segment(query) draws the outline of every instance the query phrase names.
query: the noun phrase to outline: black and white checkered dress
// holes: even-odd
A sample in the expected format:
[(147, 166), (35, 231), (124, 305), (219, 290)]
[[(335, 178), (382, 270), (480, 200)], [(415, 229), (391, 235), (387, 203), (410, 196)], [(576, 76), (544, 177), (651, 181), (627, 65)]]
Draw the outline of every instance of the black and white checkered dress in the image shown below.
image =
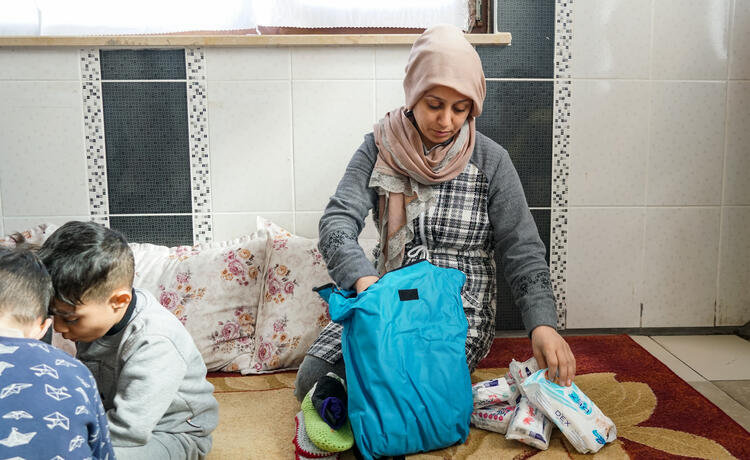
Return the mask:
[[(434, 187), (437, 199), (436, 204), (425, 212), (423, 229), (426, 241), (421, 240), (418, 218), (414, 220), (415, 238), (405, 246), (404, 264), (414, 261), (419, 256), (408, 256), (409, 251), (416, 245), (425, 245), (429, 252), (431, 261), (435, 266), (460, 269), (468, 277), (461, 295), (469, 325), (466, 348), (467, 358), (471, 368), (485, 355), (494, 336), (495, 308), (495, 263), (492, 254), (493, 248), (489, 218), (487, 212), (488, 183), (477, 167), (469, 163), (461, 174), (454, 179)], [(332, 322), (327, 325), (307, 353), (333, 363), (341, 358), (341, 325)]]
[[(421, 228), (419, 218), (413, 219), (415, 238), (405, 246), (404, 264), (420, 258), (408, 254), (417, 245), (426, 245), (430, 260), (435, 266), (460, 269), (467, 276), (462, 295), (468, 326), (466, 346), (467, 362), (471, 371), (489, 351), (495, 332), (496, 298), (496, 269), (493, 255), (496, 250), (504, 251), (509, 258), (502, 260), (513, 276), (509, 281), (517, 302), (528, 294), (535, 299), (533, 308), (519, 301), (525, 324), (529, 329), (541, 324), (556, 326), (556, 316), (549, 278), (549, 271), (544, 260), (544, 249), (528, 209), (516, 174), (505, 150), (479, 133), (472, 160), (456, 178), (433, 187), (436, 198), (435, 205), (426, 210)], [(377, 273), (372, 266), (365, 268), (350, 262), (358, 256), (357, 234), (364, 222), (357, 222), (358, 227), (346, 228), (347, 221), (339, 216), (350, 207), (359, 210), (343, 217), (363, 216), (377, 203), (377, 195), (366, 189), (367, 167), (371, 172), (377, 152), (370, 136), (355, 155), (321, 221), (321, 239), (319, 245), (334, 280), (348, 289), (358, 277)], [(329, 323), (307, 353), (333, 364), (341, 358), (341, 325)], [(362, 203), (353, 199), (362, 194)], [(502, 150), (503, 157), (491, 150)]]

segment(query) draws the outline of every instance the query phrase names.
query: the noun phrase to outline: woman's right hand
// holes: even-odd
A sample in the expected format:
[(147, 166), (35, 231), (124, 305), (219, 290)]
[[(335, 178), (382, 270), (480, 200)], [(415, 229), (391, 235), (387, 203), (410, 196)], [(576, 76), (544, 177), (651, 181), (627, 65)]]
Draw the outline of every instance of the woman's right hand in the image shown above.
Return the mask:
[(354, 285), (355, 289), (358, 294), (362, 292), (377, 281), (378, 281), (379, 277), (375, 276), (364, 276), (357, 279)]

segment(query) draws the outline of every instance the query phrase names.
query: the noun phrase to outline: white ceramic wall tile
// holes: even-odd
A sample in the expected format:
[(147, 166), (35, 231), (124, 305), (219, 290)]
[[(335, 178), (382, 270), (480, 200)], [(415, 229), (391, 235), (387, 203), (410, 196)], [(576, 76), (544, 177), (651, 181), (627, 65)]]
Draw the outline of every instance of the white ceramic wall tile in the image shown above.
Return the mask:
[(223, 241), (230, 240), (245, 235), (249, 235), (257, 230), (256, 222), (258, 216), (263, 217), (292, 232), (293, 232), (294, 222), (293, 213), (251, 213), (213, 213), (213, 241)]
[(27, 48), (0, 48), (0, 80), (69, 81), (79, 81), (80, 77), (79, 50), (74, 48)]
[(726, 164), (724, 170), (724, 192), (723, 205), (750, 205), (750, 81), (729, 81), (728, 103)]
[(719, 267), (719, 299), (717, 313), (717, 325), (721, 326), (734, 325), (742, 325), (750, 320), (750, 270), (749, 266), (750, 252), (750, 207), (723, 207), (721, 234), (721, 249)]
[(290, 79), (290, 48), (214, 48), (210, 47), (205, 49), (206, 57), (206, 73), (208, 81), (221, 80), (247, 80), (270, 79)]
[(750, 0), (735, 0), (734, 15), (732, 29), (732, 37), (730, 49), (730, 78), (735, 79), (750, 79)]
[[(295, 214), (296, 224), (296, 234), (310, 238), (319, 238), (318, 225), (323, 213), (322, 211), (318, 212), (298, 212)], [(378, 233), (370, 213), (366, 218), (364, 228), (359, 236), (359, 241), (378, 239)]]
[(644, 205), (649, 124), (648, 119), (650, 99), (650, 83), (646, 81), (590, 80), (573, 80), (572, 85), (573, 102), (571, 111), (569, 205)]
[(289, 81), (236, 82), (216, 81), (210, 83), (208, 98), (211, 151), (211, 176), (213, 209), (218, 212), (258, 211), (291, 212), (293, 208), (292, 193), (292, 158), (291, 87)]
[(726, 79), (728, 62), (728, 28), (730, 0), (654, 0), (653, 31), (653, 47), (651, 55), (652, 69), (651, 77), (655, 79), (692, 79), (709, 80)]
[(402, 80), (377, 80), (375, 83), (376, 90), (375, 117), (376, 122), (382, 118), (387, 113), (405, 104), (405, 99)]
[(323, 213), (322, 212), (299, 212), (295, 213), (296, 235), (302, 236), (308, 238), (318, 238), (318, 223)]
[(86, 164), (83, 140), (83, 123), (81, 87), (79, 82), (5, 82), (0, 87), (0, 99), (2, 106), (0, 113), (0, 134), (2, 154), (2, 166), (0, 170), (0, 192), (3, 198), (3, 213), (5, 217), (65, 215), (88, 215), (88, 197), (86, 175)]
[(16, 232), (21, 232), (32, 228), (42, 224), (52, 224), (60, 226), (70, 221), (90, 221), (91, 219), (90, 215), (86, 214), (87, 215), (65, 216), (48, 216), (26, 217), (7, 217), (3, 218), (4, 234), (8, 234)]
[(362, 143), (365, 134), (373, 131), (373, 113), (374, 85), (372, 81), (295, 81), (293, 85), (294, 158), (296, 207), (296, 211), (318, 211), (324, 208), (343, 174), (347, 165), (357, 149)]
[(644, 208), (570, 208), (568, 215), (567, 311), (566, 328), (576, 328), (640, 327), (641, 294)]
[(720, 205), (725, 129), (726, 83), (710, 82), (652, 82), (652, 110), (650, 139), (650, 153), (648, 166), (647, 205)]
[(405, 73), (405, 68), (411, 48), (411, 46), (385, 46), (375, 48), (375, 77), (378, 79), (394, 79), (403, 80)]
[(323, 79), (327, 80), (338, 79), (371, 79), (374, 75), (374, 48), (353, 46), (339, 46), (335, 47), (298, 47), (292, 48), (292, 79), (312, 79), (316, 80)]
[(750, 380), (750, 342), (734, 335), (707, 335), (703, 336), (654, 336), (653, 339), (682, 361), (708, 380)]
[(644, 272), (644, 306), (642, 327), (705, 327), (714, 325), (719, 235), (719, 207), (692, 207), (688, 208), (648, 208), (646, 212), (646, 223)]
[(649, 79), (649, 55), (651, 35), (651, 0), (576, 0), (573, 4), (574, 19), (575, 23), (572, 45), (571, 74), (573, 78), (626, 78)]

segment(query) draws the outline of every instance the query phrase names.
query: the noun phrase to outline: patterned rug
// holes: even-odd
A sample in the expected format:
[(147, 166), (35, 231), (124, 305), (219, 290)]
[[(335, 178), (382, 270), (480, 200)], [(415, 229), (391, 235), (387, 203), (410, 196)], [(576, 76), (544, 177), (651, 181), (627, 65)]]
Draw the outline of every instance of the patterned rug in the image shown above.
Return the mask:
[[(750, 459), (750, 434), (626, 335), (566, 337), (577, 359), (576, 383), (617, 425), (618, 439), (600, 450), (596, 455), (579, 455), (556, 428), (548, 451), (539, 451), (497, 434), (473, 428), (465, 444), (437, 451), (410, 456), (409, 459), (584, 459), (668, 459), (695, 458), (715, 460), (724, 459)], [(220, 407), (220, 423), (214, 435), (214, 447), (207, 459), (294, 459), (294, 449), (291, 441), (294, 435), (294, 416), (300, 408), (293, 395), (294, 371), (274, 374), (257, 376), (238, 376), (227, 374), (209, 374), (209, 380), (215, 385)], [(480, 368), (471, 376), (474, 382), (505, 375), (510, 359), (525, 360), (531, 356), (530, 343), (526, 338), (501, 338), (495, 340), (489, 355), (480, 364)], [(345, 454), (341, 459), (353, 459), (353, 455)]]

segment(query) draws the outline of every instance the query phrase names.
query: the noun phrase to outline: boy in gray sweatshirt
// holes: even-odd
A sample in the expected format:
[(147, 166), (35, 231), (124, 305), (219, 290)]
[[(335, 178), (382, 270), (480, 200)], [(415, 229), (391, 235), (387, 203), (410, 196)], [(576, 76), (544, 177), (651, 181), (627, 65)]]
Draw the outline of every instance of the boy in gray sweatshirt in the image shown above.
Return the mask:
[(218, 422), (218, 405), (213, 395), (213, 387), (206, 379), (206, 367), (191, 337), (182, 324), (149, 293), (132, 287), (134, 272), (133, 255), (124, 237), (119, 233), (94, 223), (73, 221), (67, 223), (54, 232), (42, 246), (40, 255), (52, 278), (55, 294), (51, 307), (55, 329), (66, 338), (76, 342), (77, 356), (90, 369), (98, 384), (109, 423), (112, 443), (117, 459), (202, 459), (211, 450), (211, 434)]

